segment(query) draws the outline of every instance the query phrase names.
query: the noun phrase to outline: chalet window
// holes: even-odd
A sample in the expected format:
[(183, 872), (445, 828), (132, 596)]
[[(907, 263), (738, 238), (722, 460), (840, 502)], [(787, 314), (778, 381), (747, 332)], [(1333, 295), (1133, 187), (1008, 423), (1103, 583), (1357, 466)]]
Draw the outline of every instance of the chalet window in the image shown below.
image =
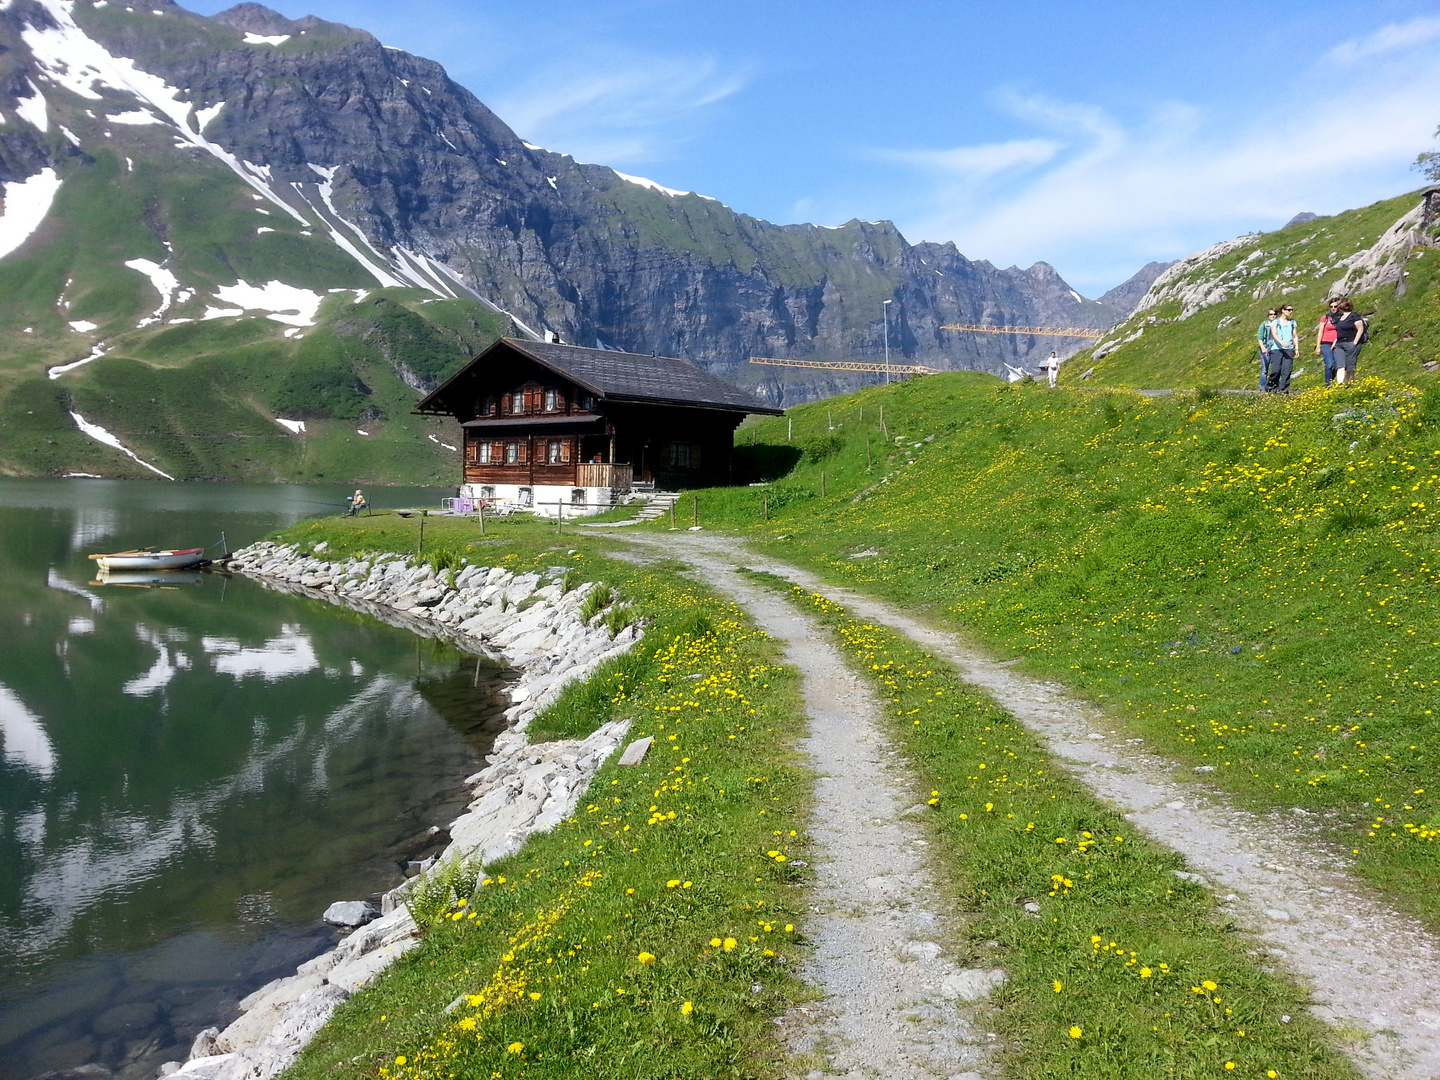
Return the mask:
[(521, 446), (520, 442), (510, 442), (505, 444), (505, 464), (517, 464), (522, 463)]
[(669, 466), (680, 468), (699, 468), (701, 463), (701, 448), (698, 444), (680, 443), (671, 443), (669, 450)]
[(495, 487), (487, 485), (480, 488), (480, 499), (487, 501), (493, 501), (496, 497)]
[(482, 464), (487, 464), (491, 462), (492, 456), (492, 448), (491, 444), (487, 442), (479, 443), (478, 450), (478, 461)]
[(548, 464), (553, 465), (568, 463), (571, 458), (569, 440), (551, 440), (547, 443), (546, 452), (546, 460)]
[(518, 415), (524, 414), (526, 410), (525, 405), (525, 392), (523, 390), (514, 392), (511, 396), (511, 413)]
[(583, 399), (583, 409), (586, 411), (593, 411), (595, 407), (595, 401), (594, 397), (590, 395), (586, 395)]
[(495, 410), (495, 400), (493, 395), (487, 393), (477, 401), (476, 410), (476, 416), (488, 416), (493, 414)]
[(571, 497), (570, 501), (572, 506), (583, 506), (587, 505), (587, 491), (583, 488), (573, 488), (571, 492)]
[(552, 388), (544, 390), (544, 403), (543, 407), (545, 412), (555, 412), (559, 407), (559, 396), (557, 390)]

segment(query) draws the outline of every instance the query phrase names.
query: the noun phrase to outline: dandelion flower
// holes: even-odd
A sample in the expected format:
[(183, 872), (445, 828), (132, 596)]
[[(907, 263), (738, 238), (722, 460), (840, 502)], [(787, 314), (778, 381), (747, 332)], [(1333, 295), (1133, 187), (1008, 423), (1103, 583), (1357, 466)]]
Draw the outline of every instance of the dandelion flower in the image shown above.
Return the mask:
[(1053, 987), (1055, 992), (1058, 993), (1062, 992), (1063, 988), (1063, 983), (1059, 980), (1053, 980)]
[(1140, 970), (1140, 976), (1143, 978), (1148, 978), (1152, 977), (1152, 970), (1148, 967), (1142, 967)]
[(474, 1031), (478, 1023), (474, 1017), (466, 1017), (459, 1021), (458, 1027), (462, 1030), (467, 1031)]
[(1227, 1071), (1232, 1071), (1236, 1068), (1236, 1064), (1232, 1061), (1227, 1061), (1224, 1066)]
[(516, 1041), (518, 1042), (512, 1042), (507, 1048), (507, 1052), (513, 1054), (518, 1054), (524, 1051), (524, 1043)]
[(1073, 1039), (1080, 1039), (1083, 1034), (1082, 1027), (1078, 1026), (1072, 1026), (1069, 1031), (1069, 1036)]
[(643, 965), (649, 966), (655, 964), (656, 958), (651, 952), (643, 951), (638, 954), (637, 960)]
[(530, 992), (529, 996), (531, 1001), (537, 1001), (541, 999), (542, 995), (540, 992)]
[(405, 1065), (407, 1062), (407, 1057), (404, 1055), (398, 1055), (395, 1059), (395, 1064), (401, 1066)]
[(1213, 992), (1219, 988), (1214, 981), (1208, 980), (1203, 980), (1201, 986), (1207, 991)]
[(685, 1001), (681, 1006), (680, 1010), (683, 1016), (688, 1016), (692, 1014), (693, 1010), (693, 1005), (691, 1001)]
[(787, 933), (793, 932), (794, 929), (793, 924), (786, 924), (785, 929)]
[(723, 947), (726, 952), (732, 951), (737, 947), (738, 943), (736, 939), (732, 937), (724, 938)]
[(722, 943), (720, 938), (716, 937), (711, 939), (710, 943), (711, 947), (716, 948), (721, 947)]
[(681, 883), (679, 879), (672, 879), (666, 882), (666, 888), (673, 888), (678, 887)]

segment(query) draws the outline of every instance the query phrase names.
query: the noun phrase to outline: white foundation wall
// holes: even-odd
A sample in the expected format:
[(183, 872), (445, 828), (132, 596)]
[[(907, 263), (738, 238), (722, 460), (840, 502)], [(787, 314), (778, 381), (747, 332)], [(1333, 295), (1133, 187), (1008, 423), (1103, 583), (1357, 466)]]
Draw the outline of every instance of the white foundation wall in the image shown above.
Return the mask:
[[(528, 509), (541, 516), (555, 517), (559, 511), (555, 503), (563, 503), (564, 516), (568, 518), (600, 513), (624, 502), (629, 495), (629, 491), (615, 491), (608, 487), (576, 487), (565, 485), (471, 484), (467, 483), (460, 486), (459, 494), (463, 497), (503, 502), (519, 508)], [(584, 493), (582, 502), (576, 493)]]

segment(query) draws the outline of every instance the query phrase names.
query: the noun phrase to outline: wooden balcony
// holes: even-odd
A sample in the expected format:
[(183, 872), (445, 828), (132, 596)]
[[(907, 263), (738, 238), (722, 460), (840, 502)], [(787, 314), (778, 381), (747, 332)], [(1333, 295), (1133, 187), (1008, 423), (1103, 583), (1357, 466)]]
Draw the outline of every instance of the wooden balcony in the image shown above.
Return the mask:
[(615, 492), (630, 491), (632, 480), (632, 466), (628, 464), (611, 464), (581, 463), (576, 466), (575, 487), (594, 487), (607, 488)]

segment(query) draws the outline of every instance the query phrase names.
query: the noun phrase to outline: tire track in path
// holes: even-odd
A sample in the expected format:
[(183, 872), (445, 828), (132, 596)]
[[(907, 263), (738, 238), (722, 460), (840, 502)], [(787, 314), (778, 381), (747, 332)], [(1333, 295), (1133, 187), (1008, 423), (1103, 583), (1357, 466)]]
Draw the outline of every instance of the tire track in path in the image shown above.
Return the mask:
[[(961, 969), (946, 947), (954, 921), (940, 908), (916, 814), (906, 811), (915, 801), (909, 781), (893, 763), (883, 733), (883, 710), (866, 685), (851, 674), (829, 637), (784, 598), (739, 574), (734, 559), (706, 547), (683, 552), (713, 588), (737, 601), (765, 632), (784, 646), (787, 662), (800, 673), (810, 732), (799, 744), (817, 775), (814, 812), (809, 826), (815, 857), (812, 917), (806, 930), (815, 950), (803, 966), (804, 976), (827, 995), (823, 1002), (794, 1009), (783, 1025), (791, 1051), (824, 1059), (825, 1075), (864, 1080), (983, 1080), (993, 1036), (984, 1031), (978, 1004), (1004, 975), (999, 969)], [(673, 545), (657, 544), (651, 554), (655, 559), (675, 555)]]
[[(1398, 910), (1348, 871), (1345, 859), (1300, 818), (1277, 811), (1263, 815), (1228, 806), (1223, 794), (1177, 778), (1178, 764), (1149, 751), (1116, 721), (1060, 686), (1024, 674), (966, 644), (957, 634), (931, 627), (878, 600), (830, 585), (807, 571), (749, 551), (740, 541), (715, 534), (683, 534), (649, 537), (632, 534), (622, 538), (694, 564), (715, 584), (733, 577), (737, 565), (767, 571), (842, 602), (853, 615), (900, 631), (956, 668), (1046, 741), (1050, 751), (1096, 794), (1108, 800), (1153, 839), (1180, 852), (1222, 897), (1222, 911), (1253, 935), (1268, 957), (1311, 989), (1313, 1012), (1339, 1030), (1345, 1049), (1364, 1074), (1377, 1080), (1440, 1080), (1440, 943), (1418, 920)], [(732, 592), (753, 613), (752, 601)]]

